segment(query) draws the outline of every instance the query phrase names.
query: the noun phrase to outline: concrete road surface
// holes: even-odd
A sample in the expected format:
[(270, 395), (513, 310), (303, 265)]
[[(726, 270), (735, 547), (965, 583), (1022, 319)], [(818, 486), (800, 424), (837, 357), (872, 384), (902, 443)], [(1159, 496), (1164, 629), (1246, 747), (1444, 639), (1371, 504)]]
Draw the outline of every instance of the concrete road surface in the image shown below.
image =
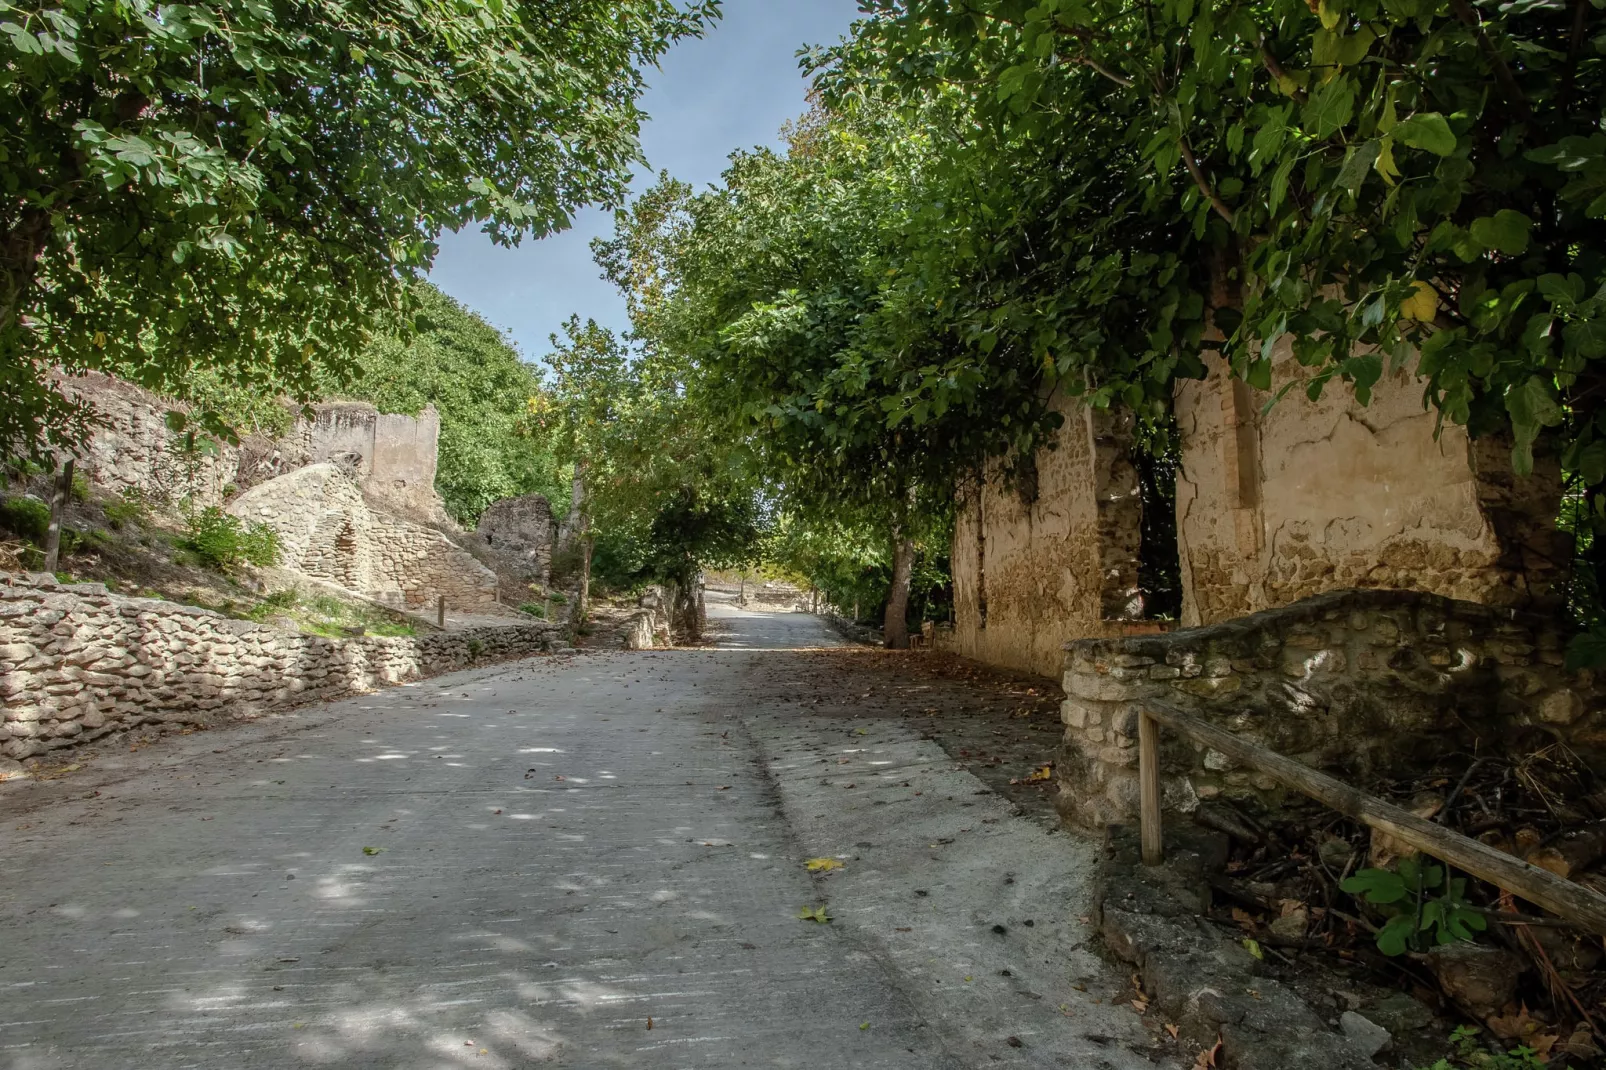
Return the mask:
[[(815, 617), (742, 611), (716, 602), (720, 649), (548, 657), (461, 673), (106, 758), (59, 782), (0, 785), (0, 1069), (353, 1067), (794, 1068), (1146, 1067), (1153, 1038), (1130, 1010), (1110, 1006), (1119, 983), (1085, 945), (1089, 846), (1018, 816), (931, 743), (894, 721), (861, 730), (807, 716), (783, 700), (801, 647), (835, 642)], [(835, 872), (810, 874), (804, 861), (825, 855), (845, 863)], [(831, 922), (799, 921), (799, 910), (822, 906)]]

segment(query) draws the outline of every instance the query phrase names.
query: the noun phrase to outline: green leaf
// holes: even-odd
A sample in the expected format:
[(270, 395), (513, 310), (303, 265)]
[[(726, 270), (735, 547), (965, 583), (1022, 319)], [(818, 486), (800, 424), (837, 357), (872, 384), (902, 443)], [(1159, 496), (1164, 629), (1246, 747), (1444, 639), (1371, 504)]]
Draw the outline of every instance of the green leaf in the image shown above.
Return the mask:
[(1597, 628), (1574, 636), (1567, 646), (1565, 666), (1569, 671), (1606, 668), (1606, 628)]
[(1443, 115), (1436, 112), (1420, 112), (1397, 123), (1392, 132), (1396, 140), (1408, 146), (1425, 150), (1440, 156), (1449, 156), (1456, 151), (1456, 139)]
[(1353, 81), (1346, 75), (1341, 75), (1316, 90), (1310, 97), (1302, 113), (1302, 122), (1305, 128), (1319, 139), (1326, 139), (1350, 123), (1354, 114), (1356, 90)]
[(1408, 913), (1390, 918), (1380, 929), (1376, 935), (1376, 945), (1383, 954), (1392, 957), (1404, 954), (1409, 948), (1415, 929), (1414, 916)]
[(1532, 220), (1522, 213), (1509, 209), (1502, 209), (1490, 217), (1480, 217), (1472, 222), (1469, 229), (1473, 239), (1488, 247), (1509, 255), (1520, 255), (1527, 250)]
[(1367, 902), (1377, 905), (1395, 903), (1404, 898), (1410, 892), (1400, 874), (1385, 869), (1370, 868), (1361, 870), (1341, 883), (1340, 888), (1347, 893), (1364, 898)]

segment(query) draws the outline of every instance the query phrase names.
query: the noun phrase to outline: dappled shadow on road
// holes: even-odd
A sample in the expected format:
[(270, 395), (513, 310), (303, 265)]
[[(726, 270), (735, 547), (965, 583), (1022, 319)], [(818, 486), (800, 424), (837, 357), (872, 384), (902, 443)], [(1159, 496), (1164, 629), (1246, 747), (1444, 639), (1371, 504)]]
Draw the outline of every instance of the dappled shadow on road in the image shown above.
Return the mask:
[(889, 651), (858, 646), (792, 651), (785, 662), (777, 658), (756, 659), (748, 671), (778, 687), (777, 700), (805, 715), (845, 720), (899, 718), (936, 743), (960, 765), (1027, 812), (1051, 824), (1059, 821), (1054, 806), (1054, 781), (1044, 770), (1058, 759), (1063, 733), (1060, 717), (1061, 689), (1045, 678), (1018, 676), (944, 653), (924, 651)]

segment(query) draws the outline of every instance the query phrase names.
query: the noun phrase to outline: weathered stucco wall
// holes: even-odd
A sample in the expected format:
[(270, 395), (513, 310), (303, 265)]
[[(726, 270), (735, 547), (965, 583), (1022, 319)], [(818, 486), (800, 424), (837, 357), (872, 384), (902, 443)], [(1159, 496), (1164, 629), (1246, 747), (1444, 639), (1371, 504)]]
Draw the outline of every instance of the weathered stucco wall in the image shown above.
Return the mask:
[(0, 764), (10, 763), (142, 725), (203, 722), (222, 712), (245, 715), (295, 703), (328, 699), (503, 658), (518, 657), (564, 647), (559, 629), (545, 620), (411, 637), (368, 637), (339, 640), (283, 633), (264, 625), (228, 618), (212, 611), (156, 600), (111, 595), (99, 584), (61, 585), (47, 574), (0, 574)]
[[(1488, 505), (1503, 492), (1479, 477), (1464, 429), (1447, 424), (1435, 440), (1436, 413), (1423, 410), (1421, 384), (1406, 371), (1383, 377), (1367, 406), (1360, 405), (1347, 385), (1335, 383), (1314, 403), (1296, 386), (1263, 416), (1260, 411), (1271, 397), (1229, 377), (1222, 361), (1212, 358), (1209, 379), (1178, 382), (1175, 409), (1181, 435), (1182, 463), (1177, 482), (1177, 518), (1184, 594), (1183, 625), (1210, 623), (1299, 600), (1324, 591), (1351, 588), (1405, 588), (1502, 606), (1533, 604), (1536, 560), (1503, 542)], [(1517, 501), (1528, 520), (1542, 519), (1553, 533), (1560, 482), (1543, 470), (1503, 496)], [(1282, 345), (1274, 354), (1274, 393), (1303, 371)], [(1496, 447), (1508, 482), (1510, 463)]]
[(289, 432), (277, 438), (256, 437), (246, 442), (239, 466), (238, 486), (250, 487), (312, 464), (335, 463), (351, 470), (364, 493), (384, 508), (435, 522), (446, 518), (434, 485), (438, 462), (439, 416), (431, 405), (416, 416), (380, 413), (372, 404), (364, 402), (330, 402), (314, 406), (311, 418), (298, 418)]
[[(1129, 820), (1137, 808), (1137, 719), (1146, 702), (1167, 703), (1357, 785), (1372, 776), (1401, 777), (1422, 773), (1448, 752), (1530, 750), (1559, 739), (1590, 763), (1606, 757), (1606, 696), (1593, 672), (1564, 669), (1565, 636), (1553, 618), (1407, 590), (1333, 592), (1235, 620), (1155, 637), (1085, 640), (1072, 644), (1064, 678), (1065, 750), (1057, 766), (1061, 811), (1070, 819), (1093, 826)], [(1271, 779), (1173, 733), (1161, 732), (1166, 804), (1184, 810), (1217, 796), (1276, 807), (1283, 791)]]
[(283, 547), (282, 567), (331, 582), (392, 605), (420, 608), (431, 606), (443, 594), (451, 608), (470, 609), (497, 605), (498, 583), (497, 576), (440, 532), (370, 508), (365, 497), (346, 470), (332, 462), (309, 465), (251, 488), (227, 505), (228, 511), (244, 520), (265, 522), (279, 534)]
[(1034, 471), (1011, 487), (997, 467), (990, 470), (985, 485), (963, 488), (956, 518), (952, 563), (955, 597), (954, 649), (967, 657), (1048, 676), (1058, 675), (1063, 662), (1063, 644), (1073, 638), (1108, 633), (1107, 621), (1141, 617), (1142, 607), (1136, 581), (1141, 517), (1135, 473), (1127, 459), (1128, 429), (1119, 417), (1090, 411), (1074, 400), (1061, 397), (1055, 405), (1066, 421), (1057, 433), (1057, 447), (1037, 452)]

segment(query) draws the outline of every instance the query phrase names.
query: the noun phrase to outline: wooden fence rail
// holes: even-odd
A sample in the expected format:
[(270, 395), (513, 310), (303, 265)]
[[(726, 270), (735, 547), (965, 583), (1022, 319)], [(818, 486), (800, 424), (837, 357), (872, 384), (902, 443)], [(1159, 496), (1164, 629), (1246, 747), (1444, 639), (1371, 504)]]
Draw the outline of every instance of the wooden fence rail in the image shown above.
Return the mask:
[(1284, 756), (1177, 709), (1153, 703), (1142, 714), (1139, 725), (1140, 827), (1143, 862), (1152, 865), (1163, 861), (1159, 751), (1160, 725), (1169, 728), (1253, 768), (1349, 817), (1381, 831), (1425, 853), (1532, 902), (1599, 935), (1606, 936), (1606, 897), (1522, 860), (1426, 820)]

